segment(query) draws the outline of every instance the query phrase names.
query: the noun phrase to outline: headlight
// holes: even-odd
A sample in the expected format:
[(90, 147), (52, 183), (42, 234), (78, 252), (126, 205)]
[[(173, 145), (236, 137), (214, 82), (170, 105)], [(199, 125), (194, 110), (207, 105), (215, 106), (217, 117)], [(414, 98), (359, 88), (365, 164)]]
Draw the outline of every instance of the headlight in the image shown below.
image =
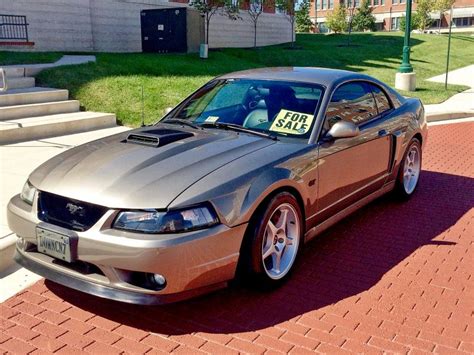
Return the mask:
[(24, 185), (21, 193), (20, 196), (21, 199), (30, 205), (34, 204), (33, 203), (33, 201), (36, 191), (36, 189), (28, 180)]
[(154, 210), (142, 211), (128, 211), (120, 212), (113, 224), (113, 228), (145, 233), (172, 233), (183, 232), (210, 227), (219, 223), (218, 217), (212, 208), (207, 206), (198, 206), (185, 209), (172, 211), (162, 212)]

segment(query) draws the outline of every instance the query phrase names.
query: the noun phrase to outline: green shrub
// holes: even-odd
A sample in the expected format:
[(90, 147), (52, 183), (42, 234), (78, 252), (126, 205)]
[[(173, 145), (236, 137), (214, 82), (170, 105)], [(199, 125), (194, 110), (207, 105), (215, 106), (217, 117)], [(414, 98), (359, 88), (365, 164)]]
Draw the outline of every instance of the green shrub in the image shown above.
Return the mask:
[(341, 33), (347, 30), (348, 25), (347, 18), (347, 12), (346, 8), (344, 4), (340, 4), (338, 8), (337, 8), (328, 14), (326, 25), (329, 30), (333, 31), (335, 33)]

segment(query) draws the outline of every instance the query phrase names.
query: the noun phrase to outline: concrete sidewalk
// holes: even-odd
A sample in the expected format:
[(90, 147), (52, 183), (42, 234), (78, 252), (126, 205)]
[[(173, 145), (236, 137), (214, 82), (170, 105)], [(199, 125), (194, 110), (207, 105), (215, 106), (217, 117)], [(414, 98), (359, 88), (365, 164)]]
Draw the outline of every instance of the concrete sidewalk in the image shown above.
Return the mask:
[(93, 55), (63, 55), (60, 59), (53, 63), (29, 64), (24, 64), (1, 66), (7, 70), (13, 70), (16, 68), (25, 68), (24, 76), (34, 76), (43, 70), (55, 67), (67, 65), (76, 65), (83, 64), (96, 61), (96, 57)]
[[(448, 84), (469, 86), (470, 89), (455, 95), (442, 103), (431, 105), (425, 105), (426, 113), (429, 121), (434, 121), (474, 116), (474, 64), (469, 66), (448, 72)], [(443, 83), (445, 82), (445, 74), (444, 74), (428, 79), (429, 81)]]

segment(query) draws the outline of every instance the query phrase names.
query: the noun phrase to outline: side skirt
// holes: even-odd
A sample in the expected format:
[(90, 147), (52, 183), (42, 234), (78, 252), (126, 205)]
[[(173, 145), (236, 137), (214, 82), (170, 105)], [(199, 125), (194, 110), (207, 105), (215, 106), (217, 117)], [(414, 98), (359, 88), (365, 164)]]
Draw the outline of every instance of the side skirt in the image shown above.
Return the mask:
[(315, 237), (338, 222), (344, 218), (348, 216), (357, 210), (383, 195), (389, 192), (394, 189), (395, 185), (395, 181), (392, 181), (384, 186), (379, 190), (365, 197), (351, 205), (345, 208), (345, 209), (330, 217), (321, 223), (310, 229), (306, 232), (305, 237), (305, 242), (307, 242)]

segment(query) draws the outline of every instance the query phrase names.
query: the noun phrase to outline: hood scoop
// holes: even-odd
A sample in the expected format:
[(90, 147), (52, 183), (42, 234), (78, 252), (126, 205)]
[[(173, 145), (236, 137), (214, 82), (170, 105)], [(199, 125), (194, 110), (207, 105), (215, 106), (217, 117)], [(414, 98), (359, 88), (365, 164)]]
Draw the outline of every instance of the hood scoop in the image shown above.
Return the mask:
[(193, 133), (174, 130), (164, 129), (152, 129), (134, 133), (130, 133), (125, 140), (121, 142), (125, 143), (143, 145), (153, 147), (160, 147), (168, 144), (174, 142), (188, 138), (194, 136)]

